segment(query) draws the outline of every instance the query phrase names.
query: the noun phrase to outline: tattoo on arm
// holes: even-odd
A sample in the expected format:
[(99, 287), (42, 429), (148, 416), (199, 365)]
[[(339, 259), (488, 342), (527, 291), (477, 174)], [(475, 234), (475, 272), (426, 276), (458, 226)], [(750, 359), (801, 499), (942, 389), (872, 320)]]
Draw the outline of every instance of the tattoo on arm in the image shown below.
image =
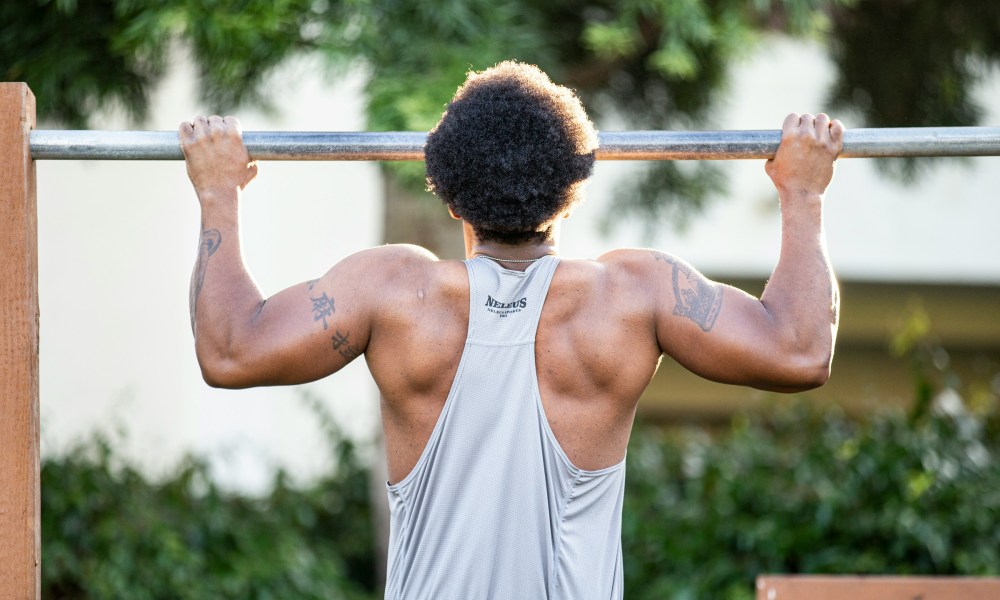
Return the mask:
[(336, 334), (331, 338), (332, 342), (332, 348), (349, 361), (360, 355), (360, 351), (349, 342), (349, 331), (343, 334), (338, 330), (336, 330)]
[(328, 317), (332, 316), (336, 311), (334, 299), (329, 297), (325, 291), (320, 297), (308, 296), (312, 303), (312, 308), (314, 321), (322, 321), (323, 329), (328, 330)]
[(221, 244), (222, 240), (221, 233), (216, 229), (209, 229), (203, 231), (200, 237), (198, 256), (190, 292), (190, 311), (193, 324), (195, 317), (197, 302), (204, 284), (205, 275), (209, 258), (217, 251)]
[[(309, 298), (312, 303), (312, 308), (314, 321), (322, 321), (323, 329), (327, 330), (329, 326), (328, 320), (336, 311), (335, 300), (323, 291), (317, 298), (310, 293)], [(351, 344), (349, 338), (350, 332), (341, 333), (339, 329), (335, 329), (335, 335), (331, 336), (332, 349), (348, 361), (351, 361), (362, 353), (355, 345)], [(308, 291), (312, 292), (319, 280), (319, 278), (306, 282)]]
[(708, 280), (682, 262), (665, 254), (654, 252), (654, 258), (670, 264), (672, 268), (672, 284), (675, 301), (673, 314), (687, 318), (697, 324), (703, 331), (708, 332), (713, 328), (721, 308), (723, 293), (722, 287)]

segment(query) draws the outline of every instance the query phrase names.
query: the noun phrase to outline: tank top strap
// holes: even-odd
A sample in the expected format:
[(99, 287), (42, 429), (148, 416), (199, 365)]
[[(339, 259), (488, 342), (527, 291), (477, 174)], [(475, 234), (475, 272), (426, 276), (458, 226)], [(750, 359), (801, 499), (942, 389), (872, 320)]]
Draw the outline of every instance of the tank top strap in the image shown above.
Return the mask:
[(505, 268), (491, 259), (480, 257), (465, 260), (470, 280), (469, 342), (494, 345), (513, 345), (533, 342), (542, 308), (551, 280), (559, 261), (558, 257), (547, 256), (530, 265), (524, 272)]

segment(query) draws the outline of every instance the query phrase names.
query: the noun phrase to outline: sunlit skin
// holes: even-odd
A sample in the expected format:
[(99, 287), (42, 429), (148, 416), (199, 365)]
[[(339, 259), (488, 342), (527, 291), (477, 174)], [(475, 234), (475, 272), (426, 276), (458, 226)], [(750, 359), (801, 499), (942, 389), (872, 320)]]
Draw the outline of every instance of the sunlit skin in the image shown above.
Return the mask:
[[(843, 137), (844, 125), (824, 115), (792, 114), (785, 119), (778, 155), (764, 165), (777, 190), (782, 212), (781, 256), (760, 299), (710, 280), (676, 256), (647, 249), (616, 249), (594, 260), (562, 259), (555, 273), (539, 322), (535, 352), (542, 404), (556, 438), (572, 462), (582, 469), (601, 469), (623, 460), (639, 398), (665, 353), (705, 379), (780, 391), (798, 391), (822, 385), (828, 378), (837, 329), (839, 295), (823, 238), (822, 207)], [(258, 173), (243, 144), (238, 119), (214, 116), (180, 124), (179, 132), (189, 175), (202, 208), (201, 237), (191, 288), (191, 312), (197, 355), (206, 383), (229, 388), (305, 383), (333, 374), (362, 353), (379, 388), (390, 481), (399, 482), (415, 465), (444, 405), (464, 347), (468, 323), (469, 281), (462, 261), (440, 260), (422, 247), (391, 245), (363, 250), (336, 263), (319, 279), (298, 284), (265, 299), (247, 270), (242, 256), (239, 226), (239, 195)], [(511, 259), (527, 259), (558, 253), (560, 215), (545, 242), (514, 245), (478, 241), (473, 228), (463, 222), (467, 257), (483, 255)], [(507, 268), (524, 270), (526, 263), (502, 263)], [(331, 226), (340, 220), (331, 213)]]

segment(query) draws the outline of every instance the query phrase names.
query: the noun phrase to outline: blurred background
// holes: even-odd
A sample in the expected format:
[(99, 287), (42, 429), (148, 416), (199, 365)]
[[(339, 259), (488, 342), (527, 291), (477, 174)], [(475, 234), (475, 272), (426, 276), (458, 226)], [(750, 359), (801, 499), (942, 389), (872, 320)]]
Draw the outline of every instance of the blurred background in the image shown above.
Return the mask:
[[(1000, 119), (1000, 4), (969, 0), (662, 0), (578, 1), (30, 0), (0, 5), (0, 69), (4, 81), (27, 81), (38, 100), (39, 128), (170, 129), (198, 114), (237, 114), (247, 130), (428, 130), (467, 73), (509, 58), (535, 63), (580, 94), (599, 129), (777, 129), (788, 112), (827, 112), (853, 127), (996, 125)], [(998, 159), (841, 160), (825, 208), (829, 248), (842, 288), (841, 331), (830, 382), (812, 393), (782, 396), (701, 381), (666, 358), (642, 401), (630, 455), (624, 542), (628, 598), (751, 598), (753, 577), (762, 572), (996, 574), (1000, 572), (1000, 218)], [(381, 596), (385, 511), (377, 392), (361, 360), (336, 376), (307, 386), (236, 391), (213, 390), (202, 382), (193, 353), (186, 292), (198, 240), (198, 207), (181, 162), (44, 162), (38, 164), (43, 470), (43, 598), (371, 598)], [(562, 255), (593, 258), (616, 246), (650, 246), (681, 255), (711, 277), (759, 294), (777, 258), (780, 230), (776, 197), (760, 161), (599, 163), (583, 203), (563, 228)], [(245, 196), (242, 222), (247, 263), (266, 295), (319, 275), (348, 253), (384, 242), (417, 242), (446, 257), (461, 257), (461, 232), (423, 185), (422, 163), (299, 163), (266, 163)]]

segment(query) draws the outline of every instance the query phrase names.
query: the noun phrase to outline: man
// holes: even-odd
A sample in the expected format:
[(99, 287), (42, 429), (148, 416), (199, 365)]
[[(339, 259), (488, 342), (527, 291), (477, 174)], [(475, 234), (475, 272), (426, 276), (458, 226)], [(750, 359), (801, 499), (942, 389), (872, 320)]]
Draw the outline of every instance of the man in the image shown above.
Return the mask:
[(665, 352), (703, 378), (772, 390), (795, 391), (822, 385), (828, 377), (837, 325), (838, 289), (825, 249), (821, 207), (843, 136), (843, 126), (824, 115), (788, 115), (777, 156), (765, 165), (781, 200), (783, 232), (780, 259), (760, 299), (711, 281), (678, 257), (652, 250), (615, 250), (595, 260), (561, 259), (556, 255), (560, 222), (570, 212), (593, 165), (596, 134), (577, 97), (532, 66), (507, 61), (468, 78), (427, 140), (427, 183), (463, 225), (468, 261), (440, 260), (419, 246), (393, 245), (364, 250), (342, 260), (321, 277), (264, 298), (242, 264), (238, 222), (239, 195), (257, 172), (242, 143), (237, 120), (203, 116), (179, 127), (189, 174), (202, 207), (202, 237), (191, 289), (191, 311), (198, 358), (208, 384), (229, 387), (303, 383), (325, 377), (363, 354), (380, 391), (388, 462), (391, 521), (386, 598), (606, 598), (622, 596), (620, 525), (626, 449), (638, 400)]

